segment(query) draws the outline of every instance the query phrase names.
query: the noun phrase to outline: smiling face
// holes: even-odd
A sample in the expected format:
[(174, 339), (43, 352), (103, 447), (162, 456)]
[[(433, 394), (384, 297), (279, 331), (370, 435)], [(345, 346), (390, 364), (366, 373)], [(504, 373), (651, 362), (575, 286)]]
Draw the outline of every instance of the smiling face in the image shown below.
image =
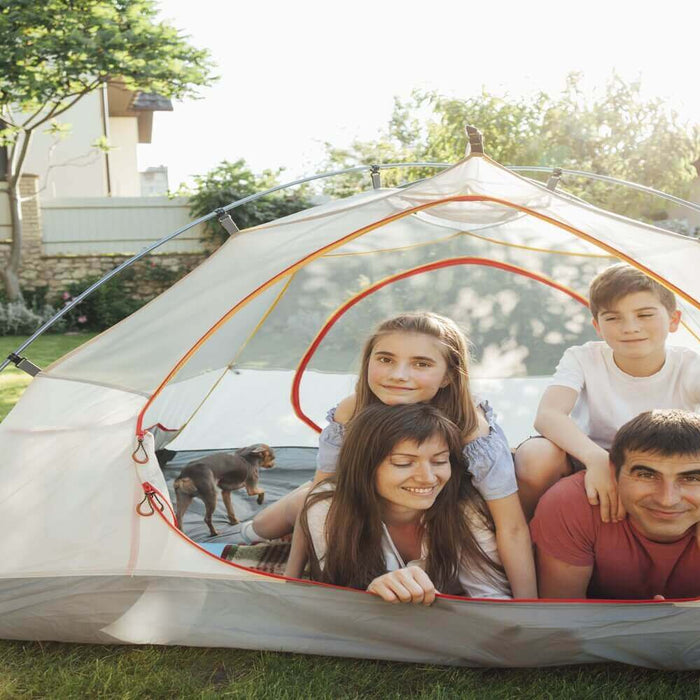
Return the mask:
[(653, 373), (661, 368), (665, 360), (665, 343), (668, 333), (677, 330), (680, 319), (680, 312), (676, 311), (671, 314), (653, 292), (643, 291), (629, 294), (618, 299), (605, 308), (600, 308), (593, 324), (599, 336), (612, 348), (616, 364), (623, 370), (631, 374), (642, 372)]
[(382, 403), (389, 405), (407, 404), (431, 401), (440, 389), (449, 383), (447, 363), (440, 342), (431, 336), (420, 333), (393, 332), (380, 336), (372, 349), (367, 367), (367, 376), (369, 388)]
[(627, 453), (618, 478), (619, 495), (631, 521), (640, 532), (651, 540), (659, 542), (671, 542), (682, 538), (688, 530), (700, 522), (700, 455), (663, 456), (648, 452), (631, 450)]
[(419, 445), (413, 440), (400, 440), (378, 467), (375, 474), (375, 487), (386, 515), (392, 515), (403, 520), (413, 514), (418, 515), (432, 506), (435, 500), (451, 476), (451, 467), (447, 442), (440, 434), (429, 438)]

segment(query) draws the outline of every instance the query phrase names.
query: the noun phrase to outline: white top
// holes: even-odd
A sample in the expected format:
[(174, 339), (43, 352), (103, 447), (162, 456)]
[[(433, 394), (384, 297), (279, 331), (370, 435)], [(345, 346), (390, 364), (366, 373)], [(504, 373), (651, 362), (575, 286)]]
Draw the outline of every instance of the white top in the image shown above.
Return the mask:
[(673, 408), (697, 411), (700, 404), (700, 355), (687, 348), (672, 346), (666, 347), (666, 360), (662, 368), (655, 374), (647, 377), (634, 377), (619, 369), (613, 359), (613, 351), (604, 341), (592, 341), (580, 346), (573, 346), (565, 351), (557, 367), (551, 385), (565, 386), (580, 393), (571, 415), (579, 428), (602, 448), (609, 450), (615, 434), (621, 426), (642, 412), (655, 409)]
[[(462, 594), (474, 598), (512, 598), (512, 594), (507, 578), (495, 571), (492, 579), (478, 570), (471, 570), (466, 564), (460, 567), (458, 578), (459, 582), (459, 589), (454, 591), (440, 591), (444, 593)], [(324, 560), (327, 552), (326, 521), (332, 498), (328, 498), (315, 503), (307, 512), (307, 519), (312, 542), (320, 567), (324, 568)], [(411, 565), (417, 565), (424, 569), (427, 552), (425, 542), (422, 548), (421, 559), (409, 562), (404, 561), (392, 540), (386, 525), (382, 524), (383, 528), (382, 545), (387, 573)], [(486, 555), (497, 564), (500, 564), (495, 535), (474, 512), (470, 518), (470, 528), (476, 540)], [(331, 485), (325, 485), (319, 488), (331, 489)]]

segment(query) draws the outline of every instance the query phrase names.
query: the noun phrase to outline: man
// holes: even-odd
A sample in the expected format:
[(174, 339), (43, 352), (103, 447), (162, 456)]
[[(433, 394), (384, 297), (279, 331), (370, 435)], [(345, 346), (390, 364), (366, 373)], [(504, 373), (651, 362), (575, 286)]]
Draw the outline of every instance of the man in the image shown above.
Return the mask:
[(620, 522), (602, 522), (598, 506), (591, 506), (586, 496), (582, 472), (560, 481), (542, 497), (530, 527), (535, 545), (540, 596), (546, 598), (598, 598), (621, 599), (684, 598), (700, 596), (700, 546), (696, 537), (696, 526), (700, 521), (700, 416), (688, 411), (668, 409), (642, 413), (618, 429), (610, 451), (610, 460), (616, 471), (618, 493), (628, 517)]

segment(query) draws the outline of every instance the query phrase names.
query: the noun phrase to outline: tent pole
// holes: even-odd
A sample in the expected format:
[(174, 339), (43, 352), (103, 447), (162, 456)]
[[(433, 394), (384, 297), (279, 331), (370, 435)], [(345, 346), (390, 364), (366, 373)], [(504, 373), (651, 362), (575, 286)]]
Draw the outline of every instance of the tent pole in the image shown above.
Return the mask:
[[(231, 235), (238, 230), (231, 217), (226, 215), (230, 210), (280, 190), (317, 180), (350, 173), (370, 171), (374, 185), (375, 169), (377, 176), (382, 169), (409, 167), (430, 167), (443, 169), (451, 166), (451, 163), (409, 162), (398, 162), (385, 164), (362, 165), (344, 169), (322, 173), (295, 180), (243, 198), (218, 209), (176, 230), (147, 247), (109, 272), (61, 309), (41, 326), (0, 364), (0, 373), (12, 362), (19, 368), (34, 376), (40, 369), (20, 354), (58, 320), (90, 294), (113, 277), (157, 248), (195, 226), (216, 217)], [(649, 187), (612, 177), (588, 172), (541, 166), (504, 166), (513, 172), (526, 171), (568, 174), (621, 185), (663, 198), (696, 211), (700, 211), (700, 204), (693, 203)], [(474, 127), (468, 126), (469, 144), (472, 155), (483, 155), (483, 140), (479, 131)], [(234, 227), (236, 231), (230, 232), (226, 225)], [(546, 186), (553, 181), (551, 177)]]
[(509, 165), (504, 167), (515, 172), (526, 171), (552, 173), (557, 169), (563, 174), (578, 176), (624, 186), (649, 194), (662, 198), (696, 211), (700, 211), (700, 205), (649, 187), (628, 181), (613, 177), (584, 171), (571, 170), (546, 166), (529, 166)]
[(373, 166), (367, 165), (355, 166), (350, 168), (318, 174), (292, 181), (246, 197), (231, 203), (195, 220), (160, 239), (125, 261), (105, 275), (68, 303), (42, 325), (25, 341), (6, 357), (0, 365), (0, 373), (11, 363), (33, 376), (41, 370), (20, 354), (56, 322), (94, 291), (125, 269), (144, 257), (157, 248), (197, 225), (216, 217), (230, 235), (238, 231), (238, 227), (228, 213), (232, 209), (282, 189), (333, 176), (364, 171), (373, 168), (381, 169), (420, 166), (425, 167), (446, 168), (452, 164), (446, 163), (406, 162), (408, 163), (392, 163)]

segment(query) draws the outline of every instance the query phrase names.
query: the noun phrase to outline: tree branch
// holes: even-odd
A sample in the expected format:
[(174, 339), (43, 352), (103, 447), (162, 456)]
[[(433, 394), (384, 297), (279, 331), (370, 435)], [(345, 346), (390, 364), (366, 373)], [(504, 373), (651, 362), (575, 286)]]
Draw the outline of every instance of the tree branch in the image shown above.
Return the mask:
[(46, 116), (39, 120), (34, 124), (27, 128), (27, 130), (32, 130), (52, 119), (59, 116), (75, 105), (78, 101), (97, 88), (101, 81), (96, 81), (86, 87), (81, 93), (73, 93), (76, 95), (74, 99), (66, 103), (62, 102), (55, 103), (54, 107), (51, 110)]

